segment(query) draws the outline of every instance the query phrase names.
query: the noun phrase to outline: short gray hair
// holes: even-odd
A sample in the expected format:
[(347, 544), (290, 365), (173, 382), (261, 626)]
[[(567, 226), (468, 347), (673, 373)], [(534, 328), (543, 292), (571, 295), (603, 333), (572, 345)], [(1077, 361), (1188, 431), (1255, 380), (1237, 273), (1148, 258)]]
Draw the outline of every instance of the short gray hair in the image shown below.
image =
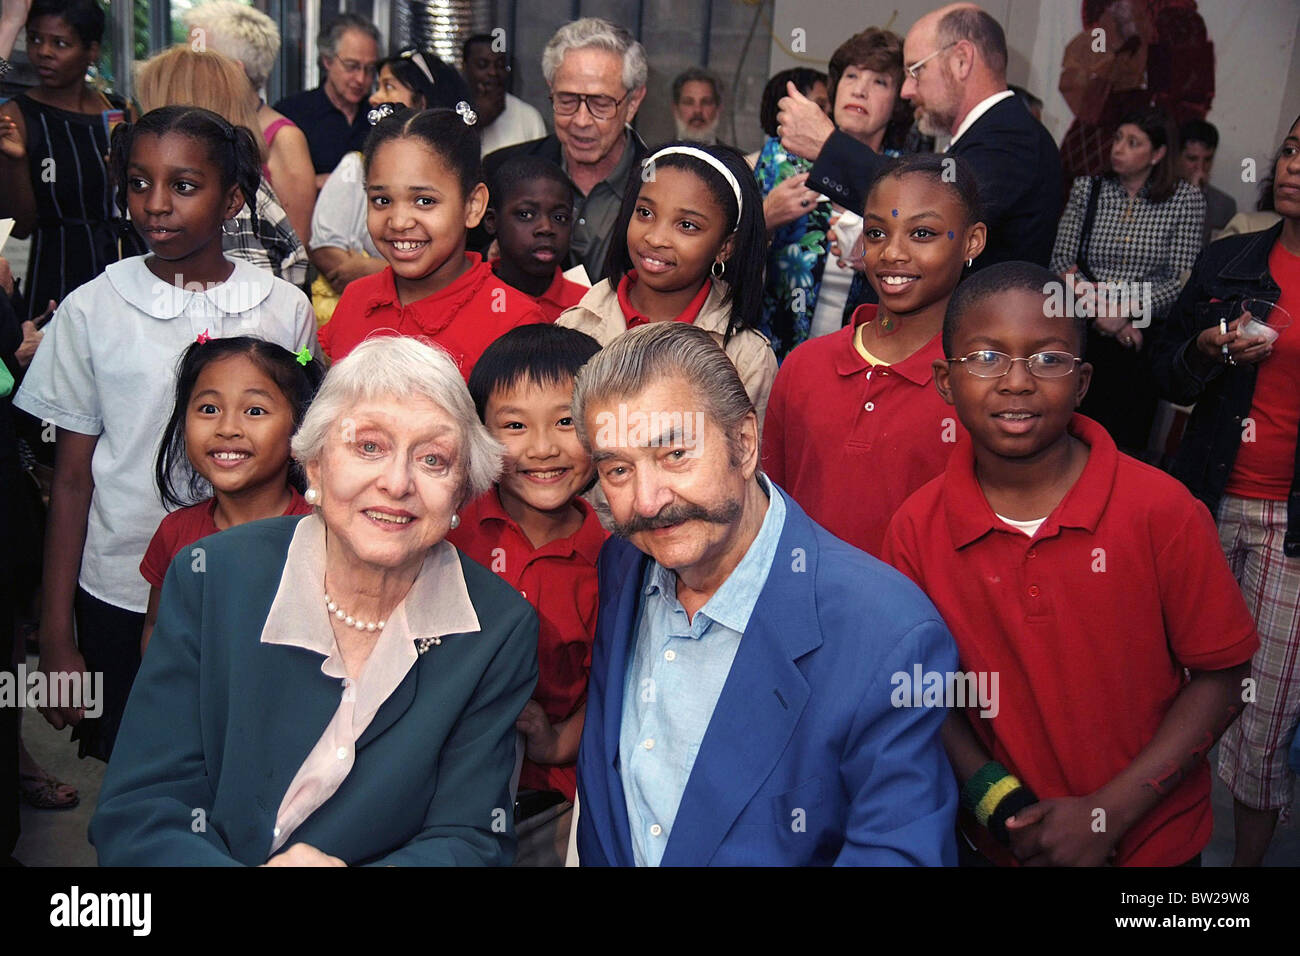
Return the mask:
[(591, 436), (587, 433), (586, 414), (590, 407), (616, 399), (629, 398), (664, 380), (677, 379), (690, 384), (705, 410), (726, 435), (732, 464), (740, 462), (739, 427), (747, 415), (755, 413), (755, 409), (734, 364), (711, 334), (693, 325), (676, 322), (652, 322), (624, 333), (590, 359), (577, 376), (571, 409), (579, 437), (588, 452), (593, 450)]
[(191, 36), (195, 30), (202, 30), (204, 43), (208, 49), (239, 61), (252, 86), (259, 91), (265, 86), (281, 46), (281, 35), (277, 25), (269, 16), (257, 9), (234, 0), (212, 0), (191, 10), (185, 15), (184, 22)]
[(377, 28), (371, 21), (351, 12), (340, 14), (326, 23), (317, 36), (317, 47), (319, 55), (333, 57), (336, 53), (338, 45), (344, 33), (350, 30), (358, 30), (370, 36), (376, 44), (377, 50), (382, 51), (382, 40)]
[(347, 413), (361, 401), (385, 396), (402, 400), (417, 396), (427, 399), (448, 413), (460, 428), (465, 487), (463, 501), (474, 499), (489, 489), (500, 473), (504, 447), (493, 438), (479, 419), (463, 377), (448, 353), (439, 347), (408, 337), (376, 336), (364, 341), (331, 367), (292, 441), (293, 457), (303, 465), (320, 458), (330, 431), (340, 426)]
[(611, 51), (621, 56), (623, 64), (622, 81), (624, 88), (629, 91), (645, 86), (648, 75), (648, 66), (644, 48), (628, 30), (603, 18), (589, 17), (576, 20), (562, 26), (547, 43), (542, 55), (542, 69), (547, 86), (553, 86), (554, 78), (566, 54), (572, 50), (592, 47)]

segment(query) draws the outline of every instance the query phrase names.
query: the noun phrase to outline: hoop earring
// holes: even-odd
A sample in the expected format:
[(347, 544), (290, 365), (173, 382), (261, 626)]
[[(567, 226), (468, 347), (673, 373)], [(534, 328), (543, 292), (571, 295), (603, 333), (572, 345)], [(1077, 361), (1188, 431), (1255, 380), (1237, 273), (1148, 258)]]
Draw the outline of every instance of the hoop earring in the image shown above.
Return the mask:
[(460, 524), (460, 518), (457, 513), (453, 513), (449, 523), (452, 530), (454, 530), (458, 528)]
[(719, 259), (715, 259), (710, 269), (711, 275), (716, 279), (721, 279), (725, 273), (725, 264)]
[(973, 265), (973, 258), (967, 258), (965, 265), (969, 270)]

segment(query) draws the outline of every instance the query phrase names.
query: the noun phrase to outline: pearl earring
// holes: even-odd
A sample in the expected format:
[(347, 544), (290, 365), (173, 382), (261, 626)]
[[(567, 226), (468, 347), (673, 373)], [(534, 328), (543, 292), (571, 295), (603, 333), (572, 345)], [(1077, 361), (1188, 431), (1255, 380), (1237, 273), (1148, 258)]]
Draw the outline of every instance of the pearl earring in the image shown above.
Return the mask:
[(460, 518), (458, 514), (454, 513), (453, 514), (450, 521), (450, 528), (454, 530), (459, 527), (460, 522)]
[(304, 500), (310, 505), (316, 505), (319, 499), (319, 492), (313, 487), (309, 487), (304, 494)]

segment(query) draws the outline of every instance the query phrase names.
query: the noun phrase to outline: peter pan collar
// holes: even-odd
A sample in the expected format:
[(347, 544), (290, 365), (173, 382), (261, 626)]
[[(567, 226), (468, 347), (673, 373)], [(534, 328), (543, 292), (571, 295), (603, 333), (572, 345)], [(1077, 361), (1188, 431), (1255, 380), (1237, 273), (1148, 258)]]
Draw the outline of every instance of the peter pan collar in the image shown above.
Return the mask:
[(273, 288), (274, 277), (244, 260), (227, 257), (234, 267), (230, 277), (218, 286), (202, 290), (182, 288), (155, 276), (145, 264), (145, 256), (136, 256), (108, 265), (104, 272), (116, 292), (131, 305), (156, 319), (165, 320), (173, 319), (187, 311), (192, 311), (193, 299), (204, 299), (202, 311), (236, 315), (249, 311), (267, 299)]

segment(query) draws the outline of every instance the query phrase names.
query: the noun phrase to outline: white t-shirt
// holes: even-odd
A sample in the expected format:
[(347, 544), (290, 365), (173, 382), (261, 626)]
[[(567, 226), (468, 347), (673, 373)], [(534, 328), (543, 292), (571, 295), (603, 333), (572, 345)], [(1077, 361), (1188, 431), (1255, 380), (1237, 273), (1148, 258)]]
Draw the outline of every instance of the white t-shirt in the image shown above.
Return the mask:
[(367, 211), (362, 156), (360, 152), (353, 151), (345, 154), (333, 173), (328, 177), (318, 196), (312, 216), (310, 246), (313, 250), (323, 246), (337, 247), (349, 252), (363, 252), (377, 259), (380, 255), (369, 234), (367, 226)]
[(13, 405), (63, 429), (99, 438), (92, 457), (93, 489), (79, 579), (81, 587), (100, 600), (137, 613), (146, 610), (149, 586), (138, 569), (147, 547), (165, 513), (154, 479), (154, 461), (173, 405), (177, 362), (183, 350), (205, 331), (212, 337), (258, 336), (296, 352), (307, 346), (316, 354), (315, 317), (306, 296), (295, 287), (241, 260), (231, 260), (235, 270), (225, 283), (206, 291), (188, 291), (154, 277), (141, 255), (109, 265), (102, 274), (67, 294), (47, 329)]
[(489, 125), (481, 130), (482, 144), (481, 155), (485, 156), (493, 151), (509, 146), (545, 137), (547, 130), (541, 114), (532, 106), (507, 92), (504, 111)]
[(1046, 516), (1037, 519), (1021, 520), (1011, 519), (1005, 516), (995, 513), (996, 517), (1011, 527), (1022, 532), (1027, 536), (1032, 538), (1036, 533), (1046, 519)]

